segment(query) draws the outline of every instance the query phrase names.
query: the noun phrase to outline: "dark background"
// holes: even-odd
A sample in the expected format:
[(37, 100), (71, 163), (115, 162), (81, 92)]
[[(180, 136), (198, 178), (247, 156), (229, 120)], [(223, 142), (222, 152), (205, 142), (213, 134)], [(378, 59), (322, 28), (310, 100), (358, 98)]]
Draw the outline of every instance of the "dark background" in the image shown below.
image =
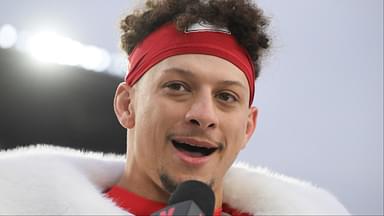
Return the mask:
[(0, 50), (0, 149), (7, 149), (34, 144), (49, 144), (97, 151), (121, 153), (125, 153), (125, 131), (118, 122), (113, 111), (113, 99), (116, 87), (123, 80), (105, 73), (98, 73), (75, 67), (37, 64), (29, 57), (12, 49)]

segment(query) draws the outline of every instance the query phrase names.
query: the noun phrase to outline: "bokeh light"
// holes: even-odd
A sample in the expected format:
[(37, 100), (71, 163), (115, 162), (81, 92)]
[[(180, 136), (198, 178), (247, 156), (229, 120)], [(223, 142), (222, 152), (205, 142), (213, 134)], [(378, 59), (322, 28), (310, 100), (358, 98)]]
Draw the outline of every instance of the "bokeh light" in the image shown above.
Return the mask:
[(0, 47), (5, 49), (13, 47), (16, 43), (17, 39), (17, 33), (16, 28), (9, 24), (4, 24), (0, 29)]
[(127, 57), (121, 53), (111, 53), (106, 50), (90, 44), (85, 44), (52, 31), (46, 31), (34, 32), (23, 30), (19, 32), (10, 24), (7, 24), (0, 27), (0, 48), (6, 49), (14, 47), (19, 51), (29, 54), (34, 59), (41, 63), (45, 63), (65, 65), (81, 67), (87, 70), (98, 72), (103, 72), (111, 74), (115, 76), (123, 77), (127, 67)]
[(60, 64), (65, 65), (80, 66), (88, 70), (98, 71), (102, 71), (106, 70), (109, 66), (111, 62), (111, 58), (109, 53), (105, 50), (91, 45), (86, 45), (72, 39), (62, 36), (61, 36), (54, 32), (43, 32), (37, 33), (28, 39), (26, 48), (28, 53), (32, 55), (36, 60), (43, 62)]
[(80, 61), (80, 65), (86, 69), (91, 70), (98, 71), (102, 71), (106, 70), (109, 66), (111, 62), (111, 58), (108, 52), (103, 49), (93, 46), (83, 46), (81, 50), (78, 52), (82, 54), (78, 58), (81, 62)]

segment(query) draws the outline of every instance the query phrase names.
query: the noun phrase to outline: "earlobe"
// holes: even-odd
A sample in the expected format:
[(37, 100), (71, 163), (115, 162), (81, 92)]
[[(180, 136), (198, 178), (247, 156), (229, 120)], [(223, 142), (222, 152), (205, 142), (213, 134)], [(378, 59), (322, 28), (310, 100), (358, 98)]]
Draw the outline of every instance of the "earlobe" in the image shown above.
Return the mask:
[(243, 144), (242, 148), (244, 148), (248, 142), (254, 132), (256, 128), (258, 112), (258, 109), (255, 107), (251, 107), (249, 111), (247, 122), (245, 137), (245, 140)]
[(132, 100), (133, 96), (133, 91), (132, 87), (131, 87), (124, 82), (120, 83), (116, 90), (115, 96), (114, 99), (114, 110), (117, 118), (121, 125), (125, 128), (129, 129), (134, 127), (135, 123), (135, 117)]

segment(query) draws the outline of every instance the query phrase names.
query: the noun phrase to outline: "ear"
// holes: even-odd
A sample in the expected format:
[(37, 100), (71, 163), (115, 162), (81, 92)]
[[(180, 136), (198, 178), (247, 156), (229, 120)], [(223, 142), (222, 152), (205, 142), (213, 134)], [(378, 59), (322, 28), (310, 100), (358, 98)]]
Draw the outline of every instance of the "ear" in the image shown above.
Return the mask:
[(246, 128), (246, 130), (244, 142), (241, 148), (243, 149), (246, 145), (254, 132), (256, 128), (258, 112), (258, 109), (255, 107), (251, 107), (249, 111)]
[(132, 102), (133, 96), (133, 88), (128, 85), (124, 82), (120, 83), (116, 90), (115, 96), (114, 99), (114, 110), (117, 118), (121, 125), (125, 128), (130, 129), (134, 127), (135, 123), (135, 118), (134, 107)]

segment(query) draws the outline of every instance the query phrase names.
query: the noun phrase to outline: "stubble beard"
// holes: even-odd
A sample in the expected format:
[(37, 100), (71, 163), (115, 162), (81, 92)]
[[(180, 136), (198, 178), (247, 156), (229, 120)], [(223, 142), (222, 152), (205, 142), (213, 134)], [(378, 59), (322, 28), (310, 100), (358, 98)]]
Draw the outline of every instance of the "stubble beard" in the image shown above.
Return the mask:
[[(162, 185), (165, 190), (166, 191), (170, 194), (172, 194), (176, 189), (179, 184), (183, 182), (178, 182), (173, 178), (163, 169), (160, 171), (160, 175), (159, 177)], [(215, 185), (215, 181), (216, 180), (212, 179), (208, 181), (209, 182), (203, 181), (203, 182), (208, 185), (213, 189), (214, 183)], [(197, 180), (199, 179), (195, 179), (191, 178), (187, 180)], [(199, 181), (201, 181), (200, 179)]]
[(164, 189), (169, 193), (172, 194), (176, 189), (178, 185), (179, 184), (170, 177), (170, 176), (163, 172), (161, 173), (160, 174), (160, 180)]

